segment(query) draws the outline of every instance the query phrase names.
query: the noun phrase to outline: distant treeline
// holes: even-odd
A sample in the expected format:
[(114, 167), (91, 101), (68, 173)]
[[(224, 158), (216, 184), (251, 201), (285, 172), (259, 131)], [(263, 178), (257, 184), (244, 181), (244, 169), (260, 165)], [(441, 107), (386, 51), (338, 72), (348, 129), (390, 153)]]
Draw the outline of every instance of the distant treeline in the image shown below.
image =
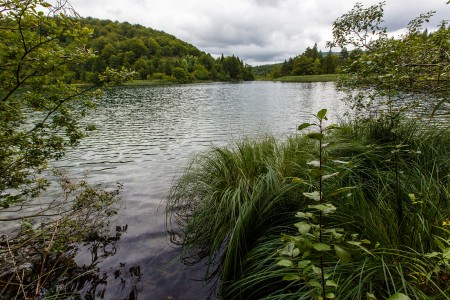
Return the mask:
[(326, 55), (317, 49), (317, 43), (312, 48), (308, 47), (303, 53), (293, 58), (290, 58), (279, 64), (258, 66), (254, 68), (255, 75), (260, 77), (275, 78), (286, 76), (313, 75), (340, 73), (342, 64), (348, 58), (349, 53), (345, 48), (339, 53), (329, 51)]
[(98, 82), (98, 74), (108, 68), (120, 69), (124, 68), (135, 72), (135, 79), (149, 80), (160, 79), (185, 83), (200, 80), (229, 81), (250, 80), (254, 79), (252, 68), (237, 57), (233, 56), (214, 58), (209, 54), (201, 51), (192, 45), (180, 40), (169, 34), (139, 25), (133, 25), (127, 22), (116, 22), (91, 18), (87, 18), (83, 20), (86, 25), (94, 30), (93, 37), (87, 46), (97, 54), (96, 58), (90, 59), (86, 65), (74, 67), (74, 71), (78, 80), (86, 82)]

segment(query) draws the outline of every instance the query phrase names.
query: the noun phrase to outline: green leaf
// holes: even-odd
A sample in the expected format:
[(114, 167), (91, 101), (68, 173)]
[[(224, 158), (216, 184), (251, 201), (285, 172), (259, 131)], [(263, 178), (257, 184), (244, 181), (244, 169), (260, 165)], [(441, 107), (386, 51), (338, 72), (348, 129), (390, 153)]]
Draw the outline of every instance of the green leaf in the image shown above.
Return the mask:
[(324, 137), (325, 136), (321, 133), (313, 133), (315, 132), (307, 134), (307, 137), (311, 139), (318, 140), (322, 140)]
[(312, 268), (313, 272), (317, 274), (317, 275), (321, 275), (322, 271), (321, 268), (320, 268), (316, 266), (312, 265)]
[(301, 269), (305, 268), (311, 264), (311, 260), (301, 260), (303, 261), (299, 261), (298, 264), (298, 268)]
[(305, 184), (306, 182), (300, 178), (296, 177), (293, 177), (292, 180), (293, 183), (296, 183)]
[(351, 254), (347, 251), (341, 247), (337, 245), (334, 245), (334, 248), (336, 252), (336, 254), (344, 263), (352, 261), (351, 260)]
[(331, 287), (338, 287), (338, 284), (332, 280), (326, 280), (326, 286)]
[(352, 245), (359, 246), (361, 245), (361, 242), (355, 241), (348, 241), (346, 242)]
[(335, 294), (333, 293), (327, 293), (325, 297), (327, 298), (325, 299), (334, 299), (335, 298)]
[(291, 260), (283, 259), (281, 260), (277, 263), (277, 265), (285, 267), (293, 267), (293, 264)]
[(327, 208), (327, 206), (323, 204), (319, 204), (317, 205), (308, 205), (308, 208), (315, 209), (321, 211), (325, 211)]
[(338, 232), (335, 229), (331, 229), (333, 230), (328, 231), (332, 233), (334, 239), (338, 240), (340, 239), (344, 236), (343, 234)]
[(325, 130), (337, 129), (341, 129), (341, 127), (340, 127), (336, 124), (331, 124), (325, 128), (327, 129)]
[(373, 253), (363, 246), (360, 244), (362, 244), (361, 242), (353, 241), (347, 241), (348, 244), (349, 242), (349, 244), (357, 246), (362, 250), (368, 254), (372, 256), (374, 256)]
[(411, 193), (413, 194), (408, 194), (408, 196), (411, 201), (412, 202), (416, 202), (417, 200), (416, 196), (414, 195), (416, 194)]
[(294, 256), (294, 250), (296, 249), (295, 244), (294, 242), (290, 242), (286, 244), (286, 245), (280, 253), (281, 255), (290, 256)]
[(311, 228), (311, 225), (303, 221), (301, 222), (295, 223), (294, 226), (298, 228), (300, 234), (307, 234)]
[[(445, 97), (440, 101), (439, 101), (437, 105), (434, 106), (436, 107), (434, 107), (431, 115), (434, 116), (437, 110), (446, 102), (448, 102), (448, 98), (445, 98)], [(449, 2), (446, 4), (449, 4), (450, 0)]]
[(351, 161), (347, 162), (348, 161), (336, 160), (331, 160), (334, 162), (340, 164), (344, 164), (348, 165), (352, 163)]
[(327, 204), (309, 205), (308, 204), (308, 208), (316, 209), (323, 212), (325, 214), (334, 213), (332, 212), (336, 211), (336, 207), (333, 204), (329, 203), (325, 203)]
[(337, 189), (329, 194), (327, 195), (329, 196), (333, 196), (343, 193), (345, 193), (351, 190), (356, 188), (356, 186), (353, 186), (349, 187), (345, 187)]
[(411, 300), (411, 298), (406, 295), (402, 293), (397, 293), (395, 294), (390, 296), (387, 300)]
[(366, 295), (367, 299), (370, 300), (376, 300), (376, 298), (374, 294), (372, 293), (367, 292)]
[(440, 253), (438, 252), (431, 252), (433, 253), (428, 253), (424, 255), (425, 257), (430, 258), (439, 257), (440, 255)]
[(312, 125), (314, 124), (307, 123), (303, 123), (299, 125), (297, 129), (298, 131), (299, 129), (299, 131), (307, 128), (311, 126)]
[(450, 248), (445, 248), (442, 252), (443, 259), (448, 261), (449, 259), (450, 261)]
[(436, 244), (441, 251), (442, 251), (446, 248), (444, 244), (439, 239), (435, 237), (434, 239)]
[(305, 219), (309, 219), (313, 218), (314, 215), (312, 213), (308, 212), (307, 213), (301, 212), (297, 212), (296, 215), (296, 217)]
[(327, 109), (324, 109), (320, 110), (317, 114), (318, 119), (321, 120), (325, 118), (327, 113)]
[(290, 281), (299, 280), (300, 278), (301, 277), (295, 274), (288, 274), (290, 275), (285, 275), (282, 279), (286, 281)]
[(29, 229), (30, 229), (34, 226), (33, 225), (30, 221), (24, 221), (20, 224), (23, 226)]
[(328, 244), (322, 243), (314, 243), (312, 246), (318, 251), (327, 251), (331, 250), (331, 248)]
[(322, 180), (326, 180), (328, 179), (336, 176), (339, 175), (339, 172), (336, 172), (328, 175), (324, 175), (322, 176)]
[(315, 191), (311, 193), (303, 193), (304, 196), (315, 201), (320, 201), (320, 195), (319, 191)]
[(313, 280), (308, 281), (307, 285), (311, 287), (314, 287), (321, 288), (321, 285), (319, 281), (315, 279), (311, 279)]
[(320, 161), (314, 160), (315, 161), (310, 161), (306, 163), (308, 165), (319, 168), (321, 164), (320, 165)]

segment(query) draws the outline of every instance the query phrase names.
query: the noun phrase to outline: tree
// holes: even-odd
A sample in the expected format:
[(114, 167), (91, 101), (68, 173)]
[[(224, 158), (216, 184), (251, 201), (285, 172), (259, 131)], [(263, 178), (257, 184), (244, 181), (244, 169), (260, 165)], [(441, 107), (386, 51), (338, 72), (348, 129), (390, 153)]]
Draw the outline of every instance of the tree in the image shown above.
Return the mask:
[[(0, 1), (0, 30), (2, 38), (0, 48), (0, 207), (7, 207), (17, 202), (22, 202), (37, 195), (48, 183), (38, 175), (46, 168), (48, 160), (62, 157), (67, 147), (76, 145), (88, 129), (81, 126), (79, 122), (87, 109), (93, 107), (92, 98), (100, 94), (97, 87), (80, 87), (70, 83), (74, 77), (70, 70), (94, 57), (93, 53), (84, 46), (93, 31), (78, 22), (76, 13), (67, 5), (53, 6), (42, 0), (28, 0), (26, 1)], [(118, 79), (114, 70), (110, 70), (100, 79)]]
[(239, 58), (234, 56), (224, 58), (222, 66), (225, 73), (233, 80), (242, 80), (243, 78), (243, 67), (241, 62)]
[(134, 71), (138, 73), (140, 79), (146, 79), (148, 75), (150, 75), (148, 60), (143, 57), (140, 57), (134, 64)]
[(176, 78), (177, 81), (181, 83), (185, 83), (192, 82), (192, 79), (188, 71), (183, 68), (179, 67), (175, 67), (172, 71), (172, 75)]
[(287, 76), (291, 74), (293, 66), (293, 61), (291, 57), (289, 60), (289, 62), (285, 60), (283, 63), (281, 70), (281, 76)]
[(309, 47), (308, 46), (303, 54), (304, 55), (307, 57), (313, 59), (311, 60), (315, 60), (321, 57), (320, 56), (317, 46), (317, 43), (315, 43), (312, 49)]
[(353, 9), (349, 13), (344, 14), (333, 22), (333, 27), (332, 31), (333, 35), (333, 42), (329, 42), (327, 46), (338, 46), (342, 48), (348, 45), (352, 45), (356, 48), (362, 48), (370, 50), (374, 44), (374, 41), (381, 39), (385, 39), (387, 35), (387, 29), (381, 26), (383, 14), (383, 6), (386, 2), (380, 2), (379, 4), (373, 5), (365, 9), (361, 3), (356, 3)]
[(343, 47), (341, 50), (340, 54), (339, 55), (340, 62), (343, 63), (348, 59), (349, 53), (346, 47)]
[[(151, 79), (154, 73), (161, 73), (155, 77), (174, 80), (172, 72), (173, 68), (180, 67), (186, 70), (191, 78), (195, 77), (202, 80), (240, 80), (244, 78), (254, 78), (253, 74), (246, 75), (250, 69), (246, 72), (242, 71), (241, 79), (233, 78), (228, 74), (224, 73), (222, 67), (225, 56), (221, 62), (217, 61), (209, 54), (202, 52), (193, 46), (166, 33), (138, 25), (134, 25), (91, 18), (81, 19), (84, 24), (93, 30), (93, 35), (87, 44), (87, 48), (91, 49), (98, 55), (74, 71), (78, 79), (88, 80), (96, 82), (96, 74), (107, 67), (119, 69), (123, 66), (134, 70), (139, 73), (139, 79)], [(203, 68), (196, 68), (199, 63), (209, 72), (203, 72)], [(243, 64), (239, 60), (240, 68), (244, 68)]]
[[(392, 102), (404, 94), (407, 98), (408, 105), (414, 105), (418, 102), (424, 104), (423, 95), (427, 94), (434, 103), (433, 113), (440, 107), (449, 101), (450, 75), (447, 71), (450, 67), (450, 29), (446, 21), (442, 21), (441, 26), (434, 32), (425, 34), (421, 26), (432, 18), (433, 12), (426, 13), (411, 21), (407, 27), (408, 31), (398, 38), (391, 38), (387, 36), (387, 28), (381, 26), (384, 2), (365, 8), (359, 3), (348, 13), (337, 19), (333, 24), (333, 31), (334, 41), (328, 45), (341, 47), (352, 46), (360, 50), (350, 54), (343, 70), (346, 75), (340, 83), (340, 89), (361, 91), (350, 99), (355, 107), (371, 106), (371, 101), (366, 101), (380, 96), (386, 97), (388, 105), (397, 104)], [(403, 109), (405, 105), (398, 103), (397, 107)], [(370, 94), (369, 99), (365, 96)]]
[[(91, 242), (101, 239), (105, 241), (109, 238), (106, 227), (109, 217), (117, 212), (118, 191), (71, 180), (61, 173), (55, 173), (56, 180), (61, 186), (61, 195), (46, 202), (41, 200), (37, 206), (33, 201), (49, 184), (50, 174), (42, 175), (50, 160), (61, 158), (68, 147), (77, 145), (79, 141), (92, 126), (84, 126), (80, 122), (86, 111), (93, 107), (93, 98), (101, 94), (97, 86), (83, 87), (71, 83), (76, 77), (74, 71), (94, 57), (94, 53), (85, 47), (93, 31), (79, 22), (78, 16), (67, 2), (59, 2), (55, 7), (42, 0), (10, 1), (0, 0), (0, 215), (1, 240), (0, 245), (0, 265), (9, 271), (0, 274), (0, 297), (10, 298), (36, 299), (66, 292), (74, 287), (59, 284), (58, 279), (64, 280), (67, 274), (73, 278), (78, 277), (73, 259), (77, 251), (76, 243)], [(103, 74), (93, 73), (102, 85), (121, 81), (131, 75), (127, 72), (119, 72), (107, 68)], [(16, 266), (28, 265), (26, 273)], [(58, 285), (60, 290), (50, 290)], [(87, 268), (93, 271), (94, 265)]]
[(194, 75), (196, 79), (201, 80), (208, 80), (210, 77), (209, 71), (201, 64), (196, 64), (194, 69), (193, 74)]
[(312, 58), (302, 54), (294, 59), (294, 64), (292, 72), (292, 75), (310, 75), (314, 74), (314, 61)]
[(337, 55), (333, 55), (333, 54), (330, 49), (330, 51), (327, 54), (322, 60), (321, 67), (321, 72), (324, 74), (331, 74), (336, 73), (336, 69), (338, 68), (339, 62), (339, 58)]

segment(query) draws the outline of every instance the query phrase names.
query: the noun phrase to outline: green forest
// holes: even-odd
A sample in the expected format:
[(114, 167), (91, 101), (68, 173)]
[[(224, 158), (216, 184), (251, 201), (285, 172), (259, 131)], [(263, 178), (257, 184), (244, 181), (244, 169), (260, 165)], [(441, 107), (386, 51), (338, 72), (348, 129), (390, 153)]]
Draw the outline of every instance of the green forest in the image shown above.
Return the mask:
[(134, 79), (147, 80), (161, 80), (183, 83), (198, 81), (246, 81), (254, 79), (252, 67), (244, 63), (239, 57), (229, 56), (215, 58), (191, 45), (169, 34), (139, 25), (135, 25), (125, 22), (121, 23), (108, 20), (102, 20), (91, 18), (82, 19), (83, 24), (94, 31), (87, 45), (97, 57), (89, 59), (81, 68), (75, 67), (76, 79), (85, 82), (98, 82), (98, 74), (107, 68), (119, 70), (123, 68), (135, 72)]
[(329, 51), (325, 54), (321, 51), (318, 50), (317, 43), (312, 47), (307, 47), (303, 53), (298, 55), (293, 58), (289, 58), (282, 63), (270, 65), (263, 65), (254, 67), (255, 76), (261, 78), (274, 79), (285, 76), (315, 75), (340, 73), (342, 65), (347, 60), (349, 53), (345, 47), (340, 53)]

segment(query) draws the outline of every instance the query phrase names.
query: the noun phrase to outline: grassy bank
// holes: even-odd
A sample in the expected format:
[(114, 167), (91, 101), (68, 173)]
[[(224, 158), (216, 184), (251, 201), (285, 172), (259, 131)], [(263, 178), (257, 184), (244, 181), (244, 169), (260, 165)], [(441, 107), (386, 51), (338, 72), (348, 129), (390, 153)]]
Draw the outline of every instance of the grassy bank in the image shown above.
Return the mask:
[(129, 86), (152, 86), (167, 85), (171, 85), (176, 84), (175, 82), (167, 80), (159, 79), (156, 79), (152, 80), (133, 80), (125, 83), (122, 85)]
[(312, 75), (292, 76), (286, 76), (274, 79), (274, 81), (287, 82), (328, 82), (337, 81), (339, 74), (324, 74), (320, 75)]
[[(339, 74), (324, 74), (322, 75), (313, 75), (291, 76), (287, 76), (274, 79), (273, 81), (288, 82), (326, 82), (337, 81)], [(157, 79), (152, 80), (134, 80), (126, 83), (123, 85), (130, 86), (148, 86), (165, 85), (170, 85), (178, 83), (170, 80)], [(270, 81), (273, 79), (263, 78), (257, 78), (257, 80), (265, 81), (270, 80)], [(213, 81), (196, 81), (195, 83), (204, 83), (211, 82)]]
[[(168, 224), (173, 240), (182, 246), (183, 260), (188, 263), (195, 263), (206, 259), (208, 266), (207, 278), (220, 278), (220, 296), (226, 299), (311, 299), (320, 286), (320, 281), (313, 278), (325, 275), (330, 298), (345, 299), (386, 299), (393, 295), (406, 295), (412, 299), (448, 299), (450, 268), (450, 233), (446, 225), (450, 217), (449, 182), (450, 161), (449, 157), (450, 137), (448, 130), (423, 128), (416, 124), (389, 119), (373, 121), (355, 121), (327, 133), (322, 147), (324, 167), (319, 170), (314, 166), (320, 151), (317, 142), (306, 135), (279, 141), (270, 136), (257, 140), (244, 140), (228, 147), (215, 148), (206, 153), (197, 155), (170, 192), (168, 204)], [(319, 188), (336, 209), (334, 214), (326, 217), (320, 230), (325, 235), (333, 235), (340, 245), (332, 247), (309, 243), (317, 237), (312, 234), (318, 227), (312, 222), (305, 232), (304, 221), (300, 222), (298, 212), (311, 213), (314, 202), (311, 195), (318, 187), (320, 177), (328, 179)], [(309, 251), (312, 244), (321, 251)]]

